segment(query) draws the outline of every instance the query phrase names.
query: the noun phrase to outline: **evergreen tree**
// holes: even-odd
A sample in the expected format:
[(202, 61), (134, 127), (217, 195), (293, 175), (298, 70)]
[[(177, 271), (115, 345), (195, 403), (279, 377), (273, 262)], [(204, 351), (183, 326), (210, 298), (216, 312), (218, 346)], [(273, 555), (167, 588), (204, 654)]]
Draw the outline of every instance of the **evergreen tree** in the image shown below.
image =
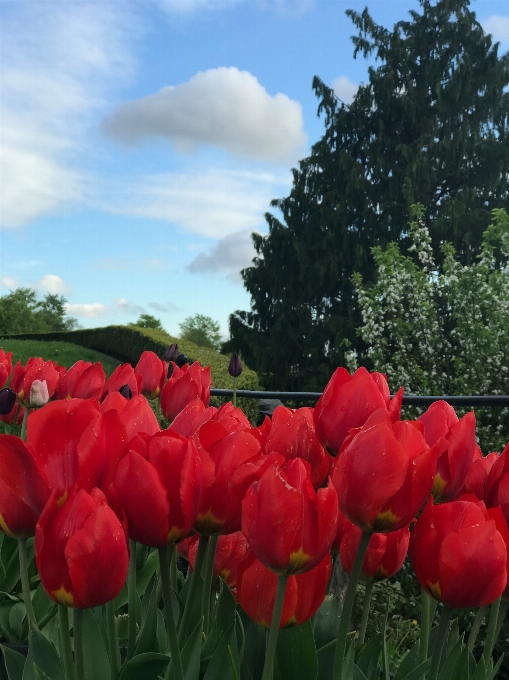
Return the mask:
[(293, 173), (293, 185), (289, 196), (272, 203), (281, 211), (283, 219), (267, 213), (268, 236), (252, 235), (258, 257), (242, 273), (246, 289), (252, 296), (250, 312), (239, 311), (230, 316), (231, 350), (241, 352), (247, 363), (258, 369), (266, 386), (287, 389), (321, 389), (336, 366), (344, 361), (344, 351), (350, 343), (361, 349), (355, 330), (361, 321), (353, 297), (351, 277), (357, 270), (369, 284), (374, 275), (371, 247), (395, 241), (408, 248), (407, 227), (411, 204), (422, 203), (426, 208), (426, 222), (435, 255), (440, 258), (440, 243), (451, 242), (462, 264), (474, 262), (493, 208), (509, 208), (509, 93), (503, 91), (509, 83), (509, 55), (498, 56), (498, 45), (485, 33), (470, 8), (469, 0), (420, 0), (421, 12), (412, 11), (410, 20), (397, 23), (392, 31), (374, 23), (367, 9), (361, 14), (347, 11), (359, 33), (353, 39), (355, 54), (374, 55), (380, 64), (369, 69), (369, 82), (360, 86), (352, 104), (347, 106), (316, 76), (312, 85), (319, 100), (318, 113), (325, 115), (325, 134)]

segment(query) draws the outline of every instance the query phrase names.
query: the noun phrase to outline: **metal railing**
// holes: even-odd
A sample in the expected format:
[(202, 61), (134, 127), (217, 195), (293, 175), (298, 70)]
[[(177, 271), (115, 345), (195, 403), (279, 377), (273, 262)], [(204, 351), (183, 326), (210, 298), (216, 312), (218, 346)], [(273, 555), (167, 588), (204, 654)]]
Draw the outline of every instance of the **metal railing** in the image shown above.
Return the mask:
[[(509, 395), (463, 395), (459, 396), (455, 395), (434, 396), (430, 395), (403, 395), (403, 405), (428, 406), (434, 402), (441, 400), (445, 400), (452, 406), (509, 406)], [(322, 394), (321, 392), (290, 392), (237, 390), (237, 398), (271, 399), (303, 401), (316, 403)], [(233, 390), (225, 389), (217, 389), (213, 388), (210, 392), (212, 396), (233, 397)]]

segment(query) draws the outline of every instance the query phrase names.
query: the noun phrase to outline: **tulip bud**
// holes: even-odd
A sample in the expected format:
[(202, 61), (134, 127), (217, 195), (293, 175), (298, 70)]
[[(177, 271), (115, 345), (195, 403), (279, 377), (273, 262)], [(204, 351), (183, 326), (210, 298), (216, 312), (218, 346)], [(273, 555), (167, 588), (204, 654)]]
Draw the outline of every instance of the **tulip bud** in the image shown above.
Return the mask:
[(121, 395), (125, 398), (130, 400), (133, 396), (133, 393), (131, 389), (128, 384), (124, 384), (118, 390)]
[(163, 355), (163, 360), (168, 362), (173, 361), (175, 361), (179, 353), (178, 352), (178, 344), (176, 343), (171, 343), (166, 349)]
[(240, 359), (236, 353), (234, 353), (231, 358), (228, 369), (229, 374), (234, 378), (236, 378), (240, 376), (242, 372), (242, 363)]
[(190, 362), (187, 356), (183, 353), (179, 353), (176, 358), (175, 362), (179, 368)]
[(9, 388), (4, 388), (0, 390), (0, 415), (5, 415), (9, 414), (12, 410), (16, 401), (16, 393)]
[(34, 380), (31, 386), (30, 391), (30, 397), (29, 401), (31, 407), (40, 407), (45, 405), (49, 400), (49, 394), (47, 384), (45, 380)]

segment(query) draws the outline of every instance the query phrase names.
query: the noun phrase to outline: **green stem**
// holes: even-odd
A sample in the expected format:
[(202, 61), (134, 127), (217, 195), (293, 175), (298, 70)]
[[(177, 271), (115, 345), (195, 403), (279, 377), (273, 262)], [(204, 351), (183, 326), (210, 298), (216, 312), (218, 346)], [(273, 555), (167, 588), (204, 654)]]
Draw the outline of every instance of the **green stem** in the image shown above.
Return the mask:
[(24, 410), (23, 418), (22, 423), (20, 437), (23, 441), (26, 441), (27, 427), (27, 423), (29, 412), (30, 409), (26, 406)]
[(428, 680), (437, 680), (441, 657), (446, 637), (452, 612), (452, 609), (445, 604), (441, 615), (436, 640), (433, 649)]
[(26, 538), (24, 539), (18, 539), (18, 546), (20, 569), (20, 576), (24, 603), (28, 619), (32, 622), (33, 625), (37, 627), (36, 619), (31, 598), (30, 587), (28, 573), (28, 563), (26, 545)]
[(60, 639), (61, 653), (64, 669), (64, 673), (66, 680), (74, 680), (74, 665), (73, 661), (70, 636), (69, 627), (68, 610), (66, 606), (59, 604), (58, 607), (59, 633)]
[(14, 429), (17, 424), (17, 421), (19, 413), (21, 406), (19, 403), (17, 403), (16, 408), (14, 419), (11, 424), (11, 426), (9, 432), (11, 434), (12, 434)]
[(358, 645), (362, 646), (364, 643), (371, 600), (374, 584), (374, 580), (372, 580), (368, 582), (367, 581), (366, 585), (361, 622), (360, 627), (358, 641)]
[(187, 593), (184, 609), (178, 633), (178, 638), (179, 646), (182, 647), (184, 641), (185, 641), (193, 604), (201, 577), (202, 568), (209, 540), (209, 536), (200, 536), (194, 568), (190, 575), (188, 571), (188, 578), (191, 579)]
[(184, 676), (182, 666), (177, 635), (176, 626), (172, 603), (172, 592), (170, 580), (170, 553), (175, 552), (175, 543), (158, 549), (160, 568), (160, 576), (162, 585), (164, 606), (165, 618), (171, 656), (171, 662), (173, 669), (175, 680), (184, 680)]
[(484, 619), (487, 612), (488, 606), (486, 605), (479, 608), (468, 639), (468, 649), (472, 651), (474, 648), (479, 631), (482, 623)]
[(74, 653), (76, 673), (76, 680), (85, 680), (83, 644), (83, 609), (74, 609), (73, 616), (73, 627), (74, 649)]
[(208, 635), (209, 631), (210, 609), (210, 597), (212, 580), (214, 563), (215, 556), (219, 535), (217, 534), (210, 537), (205, 558), (203, 570), (204, 583), (202, 597), (202, 604), (203, 630), (206, 636)]
[(503, 623), (509, 607), (509, 600), (503, 598), (500, 605), (499, 615), (497, 623), (497, 628), (496, 632), (495, 639), (498, 639)]
[(369, 544), (371, 537), (371, 532), (363, 532), (351, 572), (343, 604), (335, 650), (333, 673), (332, 680), (347, 680), (343, 678), (343, 669), (346, 646), (351, 614), (355, 598), (356, 589), (364, 560)]
[(498, 622), (501, 599), (500, 597), (492, 603), (490, 609), (490, 613), (483, 653), (484, 660), (487, 663), (492, 654), (496, 639), (497, 624)]
[(421, 624), (419, 650), (419, 664), (423, 663), (428, 657), (429, 636), (431, 625), (431, 598), (427, 592), (421, 587)]
[(233, 390), (233, 405), (236, 409), (236, 401), (237, 383), (237, 377), (234, 377), (233, 380), (233, 385), (234, 383)]
[(130, 660), (134, 655), (136, 639), (136, 601), (137, 597), (136, 584), (136, 542), (130, 538), (129, 543), (130, 555), (128, 573), (128, 637), (127, 660)]
[(327, 595), (330, 594), (334, 577), (334, 573), (336, 568), (336, 564), (339, 558), (339, 555), (340, 554), (336, 553), (332, 555), (332, 564), (330, 576), (329, 581), (327, 585), (326, 592)]
[(170, 572), (170, 578), (171, 586), (175, 593), (178, 593), (178, 586), (177, 551), (171, 551)]
[(120, 653), (118, 639), (118, 634), (115, 613), (115, 608), (114, 601), (110, 600), (106, 605), (107, 634), (108, 640), (109, 657), (110, 665), (110, 676), (111, 680), (117, 680), (120, 672)]
[(280, 623), (288, 577), (288, 575), (280, 575), (278, 578), (278, 583), (272, 618), (267, 644), (266, 650), (264, 667), (262, 676), (262, 680), (273, 680), (273, 671)]

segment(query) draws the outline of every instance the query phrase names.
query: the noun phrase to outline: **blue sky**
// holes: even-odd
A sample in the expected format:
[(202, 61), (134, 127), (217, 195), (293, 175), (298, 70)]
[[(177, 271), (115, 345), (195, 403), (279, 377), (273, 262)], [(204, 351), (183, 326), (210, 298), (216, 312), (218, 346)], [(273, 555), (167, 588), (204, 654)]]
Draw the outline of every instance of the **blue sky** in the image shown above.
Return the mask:
[[(336, 89), (337, 94), (348, 103), (360, 82), (367, 79), (368, 61), (353, 58), (353, 25), (344, 10), (368, 8), (376, 21), (390, 27), (420, 5), (415, 0), (98, 0), (0, 0), (0, 296), (19, 286), (33, 286), (42, 296), (46, 291), (63, 294), (68, 299), (68, 310), (84, 328), (132, 322), (142, 313), (154, 314), (172, 335), (179, 335), (179, 322), (199, 312), (218, 320), (226, 337), (230, 312), (249, 308), (250, 299), (238, 274), (254, 257), (250, 233), (267, 233), (264, 213), (270, 209), (270, 199), (288, 195), (292, 170), (324, 132), (311, 86), (314, 74)], [(483, 26), (501, 42), (503, 52), (509, 48), (509, 10), (506, 0), (478, 0), (471, 5)]]

